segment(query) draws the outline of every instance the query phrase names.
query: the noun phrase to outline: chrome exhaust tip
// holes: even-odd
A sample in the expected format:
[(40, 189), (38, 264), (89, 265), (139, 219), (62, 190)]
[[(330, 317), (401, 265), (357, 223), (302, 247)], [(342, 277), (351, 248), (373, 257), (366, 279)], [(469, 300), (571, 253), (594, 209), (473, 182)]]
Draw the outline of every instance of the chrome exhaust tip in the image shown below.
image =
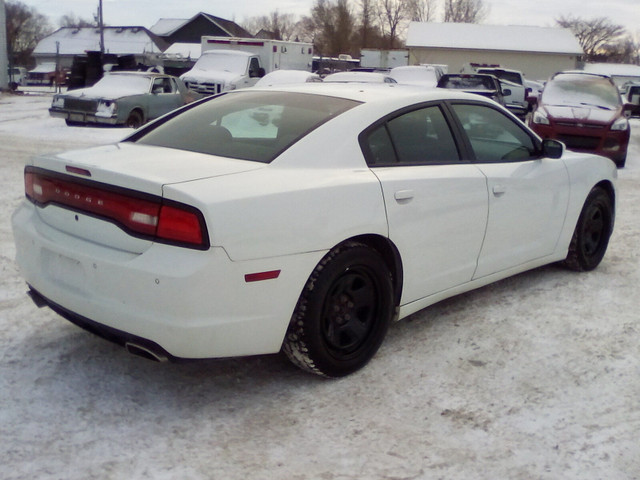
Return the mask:
[(145, 358), (153, 361), (160, 362), (168, 362), (168, 358), (165, 354), (155, 352), (148, 348), (141, 345), (129, 342), (125, 342), (125, 348), (130, 354)]

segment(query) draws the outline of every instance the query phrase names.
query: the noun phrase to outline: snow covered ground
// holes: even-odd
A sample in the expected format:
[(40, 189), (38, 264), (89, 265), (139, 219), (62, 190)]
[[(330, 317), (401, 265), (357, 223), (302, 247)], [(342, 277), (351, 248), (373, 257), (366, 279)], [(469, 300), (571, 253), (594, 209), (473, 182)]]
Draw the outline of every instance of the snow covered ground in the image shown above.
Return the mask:
[(364, 370), (341, 380), (325, 380), (300, 372), (279, 355), (175, 364), (158, 364), (127, 354), (124, 350), (79, 329), (47, 309), (37, 309), (25, 295), (26, 288), (16, 269), (9, 216), (23, 197), (22, 165), (30, 155), (116, 141), (128, 133), (128, 129), (74, 128), (48, 116), (49, 96), (1, 96), (0, 102), (0, 479), (290, 479), (294, 480), (401, 479), (534, 479), (627, 480), (640, 478), (640, 121), (633, 120), (633, 138), (627, 168), (620, 171), (617, 224), (605, 260), (595, 272), (579, 274), (550, 265), (435, 305), (392, 327), (379, 353)]

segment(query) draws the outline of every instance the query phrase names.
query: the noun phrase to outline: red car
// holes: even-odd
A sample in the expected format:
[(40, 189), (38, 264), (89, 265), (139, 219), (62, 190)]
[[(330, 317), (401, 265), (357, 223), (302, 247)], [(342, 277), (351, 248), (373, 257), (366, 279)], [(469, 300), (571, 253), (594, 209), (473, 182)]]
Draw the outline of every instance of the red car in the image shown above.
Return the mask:
[(542, 139), (551, 138), (561, 141), (571, 150), (594, 153), (610, 158), (620, 169), (625, 165), (630, 134), (630, 126), (626, 117), (627, 109), (614, 83), (608, 76), (579, 72), (561, 72), (554, 75), (547, 83), (529, 120), (529, 124)]

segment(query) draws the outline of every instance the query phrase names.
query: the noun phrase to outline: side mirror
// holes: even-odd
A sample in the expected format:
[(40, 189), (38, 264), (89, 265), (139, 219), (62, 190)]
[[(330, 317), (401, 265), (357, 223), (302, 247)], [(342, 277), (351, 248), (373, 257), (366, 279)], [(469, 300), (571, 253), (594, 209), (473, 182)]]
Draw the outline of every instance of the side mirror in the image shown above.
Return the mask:
[(512, 93), (511, 89), (503, 89), (502, 92), (503, 95), (506, 96), (510, 96)]
[(565, 145), (561, 142), (556, 140), (550, 139), (544, 139), (542, 145), (542, 150), (543, 156), (554, 159), (558, 159), (561, 158), (565, 149)]

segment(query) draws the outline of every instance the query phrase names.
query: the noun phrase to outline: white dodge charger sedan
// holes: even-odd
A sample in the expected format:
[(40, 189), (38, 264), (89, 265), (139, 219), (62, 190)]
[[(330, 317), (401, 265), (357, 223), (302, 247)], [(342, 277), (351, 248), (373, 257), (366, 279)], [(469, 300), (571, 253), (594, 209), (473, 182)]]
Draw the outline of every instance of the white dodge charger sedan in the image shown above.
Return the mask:
[(541, 139), (498, 104), (478, 96), (440, 89), (428, 91), (407, 85), (317, 84), (233, 91), (186, 106), (142, 128), (118, 144), (35, 158), (25, 168), (26, 197), (12, 217), (19, 267), (37, 304), (47, 305), (81, 327), (124, 345), (131, 352), (159, 360), (236, 356), (284, 352), (300, 368), (329, 377), (344, 376), (364, 366), (378, 350), (390, 323), (443, 299), (544, 264), (562, 262), (571, 269), (587, 271), (596, 267), (604, 256), (614, 224), (616, 167), (608, 158), (568, 152), (560, 142)]

